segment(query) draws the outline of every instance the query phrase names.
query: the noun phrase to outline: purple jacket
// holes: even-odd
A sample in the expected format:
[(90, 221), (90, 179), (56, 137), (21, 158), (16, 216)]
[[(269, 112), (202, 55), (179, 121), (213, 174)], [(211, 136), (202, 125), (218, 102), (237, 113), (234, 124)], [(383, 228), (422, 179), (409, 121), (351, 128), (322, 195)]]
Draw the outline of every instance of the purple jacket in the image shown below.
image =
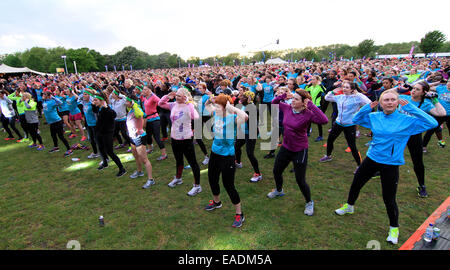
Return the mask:
[(308, 143), (307, 130), (310, 124), (310, 123), (323, 124), (328, 123), (328, 119), (326, 115), (316, 106), (311, 102), (308, 103), (307, 108), (299, 113), (294, 113), (291, 105), (284, 103), (279, 103), (286, 98), (286, 94), (284, 94), (275, 98), (272, 102), (272, 104), (279, 104), (279, 109), (283, 112), (284, 116), (283, 123), (284, 128), (283, 141), (283, 146), (290, 151), (294, 152), (298, 152), (304, 149), (308, 149)]

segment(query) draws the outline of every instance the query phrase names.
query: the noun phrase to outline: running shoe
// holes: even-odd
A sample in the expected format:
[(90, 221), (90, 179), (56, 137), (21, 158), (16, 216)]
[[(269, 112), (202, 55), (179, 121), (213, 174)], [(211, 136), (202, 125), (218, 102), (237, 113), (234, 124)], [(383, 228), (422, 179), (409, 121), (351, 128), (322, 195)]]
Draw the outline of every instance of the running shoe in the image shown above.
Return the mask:
[(12, 140), (16, 140), (15, 139), (14, 137), (8, 137), (3, 139), (6, 141)]
[(326, 143), (322, 146), (326, 148), (327, 147), (327, 143)]
[(355, 137), (358, 138), (360, 138), (360, 131), (358, 130), (357, 129)]
[(81, 140), (82, 142), (87, 140), (87, 137), (86, 136), (82, 136)]
[(120, 170), (119, 171), (116, 175), (116, 177), (120, 177), (126, 174), (128, 172), (124, 169)]
[(168, 156), (166, 155), (162, 155), (158, 157), (157, 160), (157, 161), (161, 161), (167, 159)]
[(127, 153), (131, 153), (132, 151), (132, 150), (131, 146), (130, 146), (127, 151)]
[(245, 218), (243, 214), (236, 214), (235, 217), (235, 219), (232, 225), (232, 227), (236, 228), (240, 228), (243, 224), (243, 223), (245, 220)]
[(268, 192), (267, 197), (270, 198), (280, 197), (285, 195), (285, 192), (284, 194), (283, 190), (280, 192), (275, 189), (274, 189), (269, 193)]
[(91, 159), (92, 159), (100, 157), (100, 156), (101, 155), (92, 153), (86, 158)]
[(427, 198), (428, 196), (426, 189), (426, 187), (424, 186), (420, 186), (416, 189), (418, 192), (418, 196), (422, 198)]
[(144, 172), (140, 172), (136, 170), (137, 171), (132, 172), (134, 173), (130, 175), (130, 178), (134, 179), (140, 177), (144, 176), (145, 175)]
[(202, 189), (200, 185), (196, 186), (194, 185), (192, 189), (186, 194), (189, 196), (194, 196), (203, 191), (202, 190)]
[(260, 181), (261, 179), (262, 181), (262, 174), (253, 173), (255, 174), (253, 176), (250, 180), (250, 182), (255, 183)]
[(46, 148), (42, 145), (38, 146), (37, 149), (39, 151), (41, 151)]
[(350, 147), (347, 147), (345, 150), (345, 152), (350, 153), (351, 151)]
[(426, 147), (423, 147), (423, 153), (427, 153), (428, 151)]
[(186, 165), (185, 167), (184, 165), (184, 169), (191, 169), (191, 166), (190, 165)]
[(64, 157), (65, 157), (69, 156), (73, 154), (73, 150), (70, 149), (68, 150), (64, 153)]
[(168, 185), (169, 187), (173, 188), (177, 185), (181, 185), (183, 183), (182, 178), (179, 178), (179, 179), (175, 177), (174, 178)]
[(149, 154), (153, 152), (153, 147), (151, 148), (146, 150), (146, 153)]
[(38, 146), (36, 144), (32, 144), (27, 147), (32, 148), (34, 148)]
[(30, 142), (30, 139), (28, 138), (24, 138), (20, 141), (25, 143), (27, 142)]
[(125, 147), (125, 144), (120, 144), (116, 146), (115, 145), (114, 149), (117, 150), (121, 149)]
[(145, 183), (142, 187), (142, 189), (147, 189), (151, 187), (151, 186), (156, 184), (156, 182), (152, 179), (148, 179), (146, 183), (146, 185)]
[(209, 162), (209, 157), (207, 156), (205, 156), (205, 158), (202, 162), (203, 165), (207, 165)]
[(58, 152), (59, 150), (59, 148), (57, 147), (52, 148), (49, 152), (50, 153)]
[(389, 234), (386, 240), (388, 242), (395, 245), (398, 243), (399, 231), (398, 227), (390, 227)]
[(437, 143), (439, 147), (444, 148), (446, 144), (447, 143), (443, 140), (439, 140), (441, 141), (437, 141), (439, 142)]
[(168, 139), (168, 137), (164, 137), (160, 140), (163, 142), (167, 141)]
[(222, 206), (222, 205), (221, 201), (216, 203), (217, 202), (215, 202), (212, 200), (211, 199), (209, 203), (205, 208), (206, 211), (211, 211), (217, 208), (221, 208)]
[(238, 168), (243, 168), (243, 166), (242, 162), (240, 163), (235, 163), (237, 169)]
[(269, 152), (268, 154), (264, 156), (265, 159), (274, 158), (275, 156), (276, 155), (272, 152)]
[(324, 155), (324, 157), (323, 157), (318, 161), (321, 162), (327, 162), (332, 161), (332, 157), (330, 156)]
[(24, 138), (23, 138), (16, 140), (17, 143), (19, 143), (23, 142)]
[(311, 201), (309, 202), (305, 205), (305, 207), (304, 214), (310, 216), (312, 216), (314, 213), (314, 203), (315, 202)]
[(77, 135), (75, 134), (71, 134), (69, 137), (69, 139), (71, 139), (77, 137)]
[(315, 142), (318, 142), (323, 140), (323, 137), (322, 136), (318, 136), (315, 140)]
[(72, 134), (70, 130), (66, 130), (68, 131), (65, 131), (65, 134), (69, 133)]
[(352, 206), (347, 203), (345, 203), (342, 207), (336, 210), (335, 211), (336, 214), (339, 215), (352, 214), (354, 213), (354, 206)]
[(103, 169), (108, 167), (109, 165), (108, 164), (104, 165), (103, 161), (97, 169), (99, 170), (103, 170)]

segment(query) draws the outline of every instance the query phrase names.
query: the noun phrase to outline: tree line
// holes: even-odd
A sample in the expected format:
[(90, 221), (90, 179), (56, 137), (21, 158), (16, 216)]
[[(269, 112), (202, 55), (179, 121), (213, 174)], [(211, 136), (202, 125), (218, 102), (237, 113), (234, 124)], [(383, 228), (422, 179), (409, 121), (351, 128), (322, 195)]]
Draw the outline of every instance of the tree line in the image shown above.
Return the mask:
[(298, 49), (253, 52), (251, 57), (243, 56), (238, 53), (231, 53), (225, 56), (214, 56), (205, 58), (193, 57), (185, 60), (176, 54), (165, 52), (158, 55), (151, 55), (129, 45), (113, 55), (103, 55), (99, 52), (88, 48), (68, 49), (62, 47), (48, 48), (34, 47), (23, 52), (19, 52), (2, 56), (0, 62), (13, 67), (28, 67), (39, 72), (55, 73), (57, 68), (64, 68), (64, 60), (60, 57), (65, 55), (68, 73), (75, 73), (74, 60), (78, 72), (89, 72), (121, 70), (130, 70), (186, 67), (187, 66), (207, 64), (211, 66), (218, 65), (238, 65), (255, 63), (278, 57), (284, 60), (293, 62), (305, 60), (310, 61), (338, 60), (344, 59), (372, 58), (377, 55), (394, 54), (408, 54), (414, 44), (414, 53), (450, 52), (450, 42), (446, 42), (446, 36), (441, 32), (437, 30), (428, 33), (419, 41), (415, 41), (399, 43), (389, 43), (382, 45), (375, 45), (374, 41), (370, 39), (364, 40), (354, 47), (343, 43), (317, 47), (309, 47)]

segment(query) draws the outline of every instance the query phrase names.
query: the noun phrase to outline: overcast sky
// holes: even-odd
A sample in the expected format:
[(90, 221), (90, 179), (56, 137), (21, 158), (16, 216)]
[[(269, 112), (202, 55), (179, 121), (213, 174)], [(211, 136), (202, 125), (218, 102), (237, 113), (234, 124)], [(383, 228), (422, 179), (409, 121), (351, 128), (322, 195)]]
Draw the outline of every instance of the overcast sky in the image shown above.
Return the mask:
[[(264, 0), (199, 0), (183, 1), (167, 0), (149, 1), (129, 0), (125, 1), (99, 0), (60, 0), (56, 1), (44, 0), (0, 0), (1, 13), (0, 20), (0, 54), (11, 53), (28, 49), (34, 46), (49, 48), (60, 46), (67, 48), (76, 48), (87, 47), (98, 51), (103, 54), (113, 54), (125, 47), (130, 45), (150, 54), (158, 54), (164, 52), (176, 53), (186, 59), (192, 56), (204, 57), (227, 54), (232, 52), (247, 53), (251, 51), (300, 48), (341, 43), (356, 45), (362, 40), (372, 38), (377, 46), (392, 42), (419, 41), (428, 31), (441, 30), (450, 40), (449, 1), (385, 0), (370, 1), (344, 0), (299, 0), (295, 1), (279, 0), (268, 1)], [(279, 45), (274, 44), (277, 39), (281, 40)]]

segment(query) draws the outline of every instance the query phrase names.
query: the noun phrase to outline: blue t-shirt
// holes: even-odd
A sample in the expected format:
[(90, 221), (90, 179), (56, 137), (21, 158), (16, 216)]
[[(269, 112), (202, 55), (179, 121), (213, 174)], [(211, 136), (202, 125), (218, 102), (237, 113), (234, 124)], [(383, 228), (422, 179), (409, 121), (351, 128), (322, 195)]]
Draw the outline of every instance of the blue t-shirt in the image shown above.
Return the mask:
[(69, 111), (69, 107), (66, 102), (66, 98), (64, 98), (60, 96), (55, 96), (56, 98), (62, 102), (62, 104), (58, 106), (58, 111), (61, 112)]
[(94, 113), (92, 109), (92, 105), (93, 104), (89, 103), (83, 106), (83, 112), (84, 112), (87, 125), (91, 127), (96, 126), (97, 119), (95, 114)]
[(226, 156), (235, 156), (235, 150), (234, 145), (236, 133), (236, 123), (235, 123), (237, 115), (233, 114), (225, 117), (219, 117), (214, 112), (214, 123), (213, 128), (214, 138), (212, 146), (212, 152), (219, 155)]
[(298, 73), (288, 73), (287, 78), (288, 79), (293, 78), (294, 80), (297, 76), (298, 78)]
[(437, 94), (438, 92), (438, 97), (439, 103), (443, 106), (446, 111), (447, 115), (449, 115), (450, 113), (450, 92), (447, 87), (446, 85), (439, 85), (436, 89)]
[(264, 94), (263, 98), (263, 102), (272, 102), (272, 101), (274, 97), (274, 89), (272, 85), (265, 83), (263, 83), (262, 86)]
[(69, 109), (69, 113), (72, 115), (75, 115), (81, 112), (77, 106), (78, 105), (77, 100), (77, 98), (75, 96), (69, 97), (70, 96), (66, 97), (66, 102)]
[[(413, 101), (410, 95), (399, 95), (399, 99), (404, 99), (406, 100), (414, 106), (419, 108), (423, 111), (429, 114), (430, 114), (430, 110), (434, 108), (435, 107), (429, 99), (424, 99), (424, 102), (420, 105), (420, 101), (419, 102), (415, 101)], [(400, 104), (399, 107), (399, 112), (406, 114), (409, 114), (402, 110), (401, 105)]]
[(57, 108), (58, 106), (55, 100), (50, 99), (48, 100), (44, 100), (43, 103), (43, 109), (44, 115), (46, 119), (48, 124), (51, 124), (57, 122), (61, 120), (60, 116), (58, 115)]
[(35, 89), (38, 103), (40, 101), (42, 101), (42, 94), (43, 90), (41, 89)]
[(204, 116), (210, 116), (210, 112), (205, 108), (205, 104), (208, 99), (209, 101), (209, 95), (205, 94), (202, 97), (202, 110), (201, 115)]

